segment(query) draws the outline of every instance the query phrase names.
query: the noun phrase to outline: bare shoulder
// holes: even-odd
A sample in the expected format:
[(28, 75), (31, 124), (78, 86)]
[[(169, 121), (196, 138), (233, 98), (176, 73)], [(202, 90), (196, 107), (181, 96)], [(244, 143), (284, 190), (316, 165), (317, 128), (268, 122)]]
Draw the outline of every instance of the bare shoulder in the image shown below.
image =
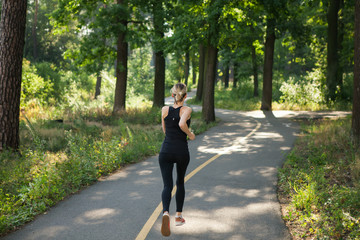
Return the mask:
[(192, 108), (187, 106), (183, 106), (180, 110), (180, 115), (183, 116), (181, 115), (186, 114), (190, 116), (192, 112)]
[(163, 107), (162, 108), (162, 116), (165, 117), (168, 115), (169, 107), (170, 106), (165, 106)]
[(183, 112), (184, 111), (191, 113), (192, 112), (192, 108), (187, 106), (183, 106), (182, 110), (183, 108)]

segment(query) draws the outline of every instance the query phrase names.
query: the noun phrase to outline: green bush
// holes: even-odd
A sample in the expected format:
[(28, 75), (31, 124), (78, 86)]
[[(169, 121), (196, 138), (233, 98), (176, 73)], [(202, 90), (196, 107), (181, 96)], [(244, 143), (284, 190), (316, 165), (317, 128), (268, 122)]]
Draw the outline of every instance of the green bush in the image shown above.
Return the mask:
[(301, 78), (290, 77), (290, 78), (287, 82), (283, 82), (280, 88), (282, 95), (280, 98), (280, 102), (286, 102), (289, 104), (304, 106), (314, 104), (314, 105), (323, 104), (325, 101), (325, 97), (324, 92), (321, 86), (321, 80), (322, 76), (320, 71), (316, 71), (314, 72), (309, 72), (303, 79)]
[(53, 85), (50, 81), (43, 78), (37, 75), (37, 71), (35, 67), (30, 64), (31, 63), (24, 58), (23, 63), (21, 91), (21, 106), (23, 107), (27, 105), (31, 101), (35, 100), (39, 104), (46, 104), (49, 99), (53, 90)]

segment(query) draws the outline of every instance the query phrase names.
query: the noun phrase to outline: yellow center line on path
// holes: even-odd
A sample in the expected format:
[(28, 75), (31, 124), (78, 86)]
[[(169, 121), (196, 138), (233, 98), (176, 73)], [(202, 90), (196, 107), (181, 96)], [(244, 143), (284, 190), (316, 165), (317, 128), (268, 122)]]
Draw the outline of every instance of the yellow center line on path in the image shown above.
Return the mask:
[[(142, 229), (139, 233), (135, 240), (145, 240), (148, 234), (155, 223), (162, 210), (162, 202), (160, 202), (145, 224)], [(206, 166), (215, 160), (223, 154), (217, 154), (199, 166), (190, 173), (185, 177), (185, 182), (186, 182), (205, 167)], [(245, 140), (255, 133), (260, 127), (261, 123), (257, 121), (257, 125), (251, 132), (241, 139), (241, 141)], [(172, 191), (172, 197), (175, 195), (176, 191), (176, 187), (175, 185)]]

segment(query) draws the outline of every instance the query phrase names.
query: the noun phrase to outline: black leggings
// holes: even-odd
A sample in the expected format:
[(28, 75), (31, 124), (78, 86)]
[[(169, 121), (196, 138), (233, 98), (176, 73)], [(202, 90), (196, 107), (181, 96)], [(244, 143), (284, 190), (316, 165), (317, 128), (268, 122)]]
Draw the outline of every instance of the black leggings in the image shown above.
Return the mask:
[(163, 212), (169, 211), (169, 207), (171, 199), (171, 194), (173, 187), (173, 173), (172, 175), (174, 163), (176, 163), (177, 179), (176, 183), (177, 189), (175, 198), (176, 198), (176, 212), (182, 212), (185, 196), (185, 192), (184, 181), (186, 170), (190, 160), (190, 155), (182, 155), (166, 153), (159, 153), (159, 163), (163, 180), (164, 186), (162, 193)]

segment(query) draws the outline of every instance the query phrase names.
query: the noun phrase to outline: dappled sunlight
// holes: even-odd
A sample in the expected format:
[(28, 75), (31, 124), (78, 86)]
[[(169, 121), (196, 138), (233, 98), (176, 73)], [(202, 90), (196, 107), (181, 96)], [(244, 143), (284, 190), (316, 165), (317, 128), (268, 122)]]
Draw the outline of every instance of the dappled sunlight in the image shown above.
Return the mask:
[(256, 170), (262, 177), (269, 178), (275, 175), (273, 174), (276, 174), (277, 170), (275, 167), (257, 167)]
[(84, 225), (94, 225), (103, 223), (108, 220), (111, 220), (115, 215), (119, 215), (120, 214), (120, 210), (118, 209), (104, 208), (100, 209), (99, 209), (87, 211), (80, 216), (76, 217), (74, 221), (74, 223)]
[[(253, 203), (255, 204), (250, 204), (243, 207), (222, 207), (206, 211), (192, 208), (187, 211), (184, 216), (188, 220), (186, 224), (180, 227), (172, 226), (172, 232), (174, 236), (178, 236), (182, 240), (181, 236), (185, 236), (189, 235), (189, 239), (205, 239), (202, 237), (206, 236), (210, 239), (251, 239), (251, 232), (264, 232), (264, 227), (270, 236), (277, 229), (269, 229), (270, 226), (260, 220), (265, 216), (270, 215), (274, 212), (274, 206), (271, 204)], [(155, 226), (155, 229), (160, 229), (161, 225), (160, 220)], [(262, 239), (269, 239), (265, 234)]]
[(142, 171), (137, 171), (136, 173), (141, 176), (148, 175), (149, 175), (154, 171), (148, 170), (140, 170)]
[(152, 176), (154, 177), (145, 178), (147, 179), (139, 178), (138, 180), (134, 181), (135, 184), (140, 185), (153, 185), (154, 182), (159, 179), (159, 176)]
[(279, 148), (281, 149), (280, 150), (284, 151), (288, 151), (291, 150), (291, 147), (283, 146)]
[(244, 172), (244, 170), (232, 170), (234, 171), (230, 171), (229, 174), (230, 175), (235, 176), (239, 176), (243, 174)]
[(66, 226), (56, 225), (58, 226), (52, 226), (44, 228), (39, 230), (37, 234), (38, 239), (51, 239), (55, 238), (60, 235), (62, 234), (60, 233), (67, 231), (69, 228)]
[(100, 201), (104, 199), (109, 193), (108, 191), (99, 191), (97, 192), (88, 199), (95, 201)]
[(106, 178), (101, 179), (99, 180), (113, 181), (117, 181), (121, 179), (126, 179), (128, 177), (129, 173), (127, 170), (123, 169), (120, 170), (122, 171), (117, 171), (116, 174), (112, 174), (112, 175), (106, 177)]
[(212, 191), (213, 193), (214, 194), (220, 197), (235, 196), (244, 196), (250, 198), (259, 197), (260, 191), (259, 189), (248, 189), (234, 188), (223, 185), (217, 185), (219, 186), (215, 186)]
[(128, 195), (131, 201), (132, 200), (139, 200), (144, 198), (144, 196), (138, 192), (132, 192), (128, 194)]
[(283, 138), (279, 133), (269, 132), (258, 132), (254, 134), (253, 138), (258, 139), (270, 139), (274, 140), (275, 139), (279, 139), (283, 140)]

